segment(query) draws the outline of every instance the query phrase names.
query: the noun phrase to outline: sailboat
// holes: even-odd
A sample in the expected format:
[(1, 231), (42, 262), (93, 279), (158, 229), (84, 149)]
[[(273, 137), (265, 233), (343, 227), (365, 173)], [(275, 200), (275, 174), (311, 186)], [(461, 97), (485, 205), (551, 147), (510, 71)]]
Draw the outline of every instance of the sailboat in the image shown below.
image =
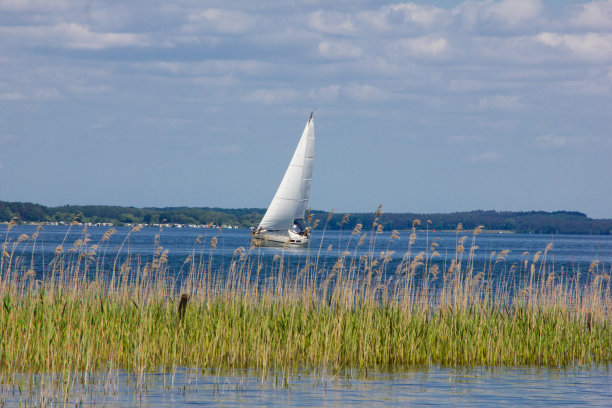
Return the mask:
[(254, 245), (263, 246), (276, 246), (303, 247), (309, 244), (309, 231), (305, 224), (305, 215), (310, 193), (314, 155), (314, 141), (315, 143), (313, 113), (311, 113), (293, 156), (276, 193), (258, 227), (252, 230), (252, 241)]

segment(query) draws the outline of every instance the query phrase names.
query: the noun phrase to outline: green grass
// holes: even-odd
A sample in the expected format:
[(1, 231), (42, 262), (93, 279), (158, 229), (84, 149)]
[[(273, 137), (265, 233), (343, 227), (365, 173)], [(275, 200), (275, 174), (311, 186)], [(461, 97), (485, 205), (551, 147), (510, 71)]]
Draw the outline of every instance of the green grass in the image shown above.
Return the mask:
[[(139, 376), (152, 371), (171, 372), (178, 367), (251, 369), (261, 374), (323, 368), (332, 369), (394, 370), (416, 365), (469, 366), (538, 366), (559, 367), (610, 364), (612, 347), (612, 306), (609, 274), (593, 262), (587, 285), (578, 285), (578, 277), (558, 276), (546, 258), (551, 246), (517, 266), (528, 278), (518, 283), (511, 279), (514, 269), (500, 274), (506, 253), (491, 254), (489, 263), (480, 271), (473, 270), (477, 230), (466, 250), (466, 236), (458, 236), (456, 253), (442, 260), (432, 244), (426, 252), (414, 255), (409, 250), (417, 235), (414, 229), (408, 240), (410, 248), (395, 271), (389, 271), (389, 252), (373, 253), (381, 229), (375, 225), (367, 234), (357, 228), (350, 237), (371, 248), (368, 255), (358, 257), (354, 253), (342, 252), (333, 266), (320, 263), (317, 253), (296, 270), (288, 270), (281, 255), (268, 264), (259, 263), (256, 250), (238, 249), (225, 273), (214, 273), (211, 262), (217, 237), (199, 239), (183, 267), (188, 276), (178, 286), (169, 275), (166, 253), (156, 239), (155, 258), (144, 264), (130, 254), (125, 261), (107, 249), (108, 237), (91, 246), (87, 233), (69, 249), (57, 249), (55, 257), (46, 264), (43, 278), (36, 280), (27, 259), (19, 255), (24, 245), (36, 245), (37, 236), (21, 237), (19, 242), (5, 238), (0, 274), (0, 383), (13, 383), (24, 373), (92, 373), (121, 369)], [(256, 284), (265, 267), (274, 272), (274, 277), (261, 287)], [(190, 295), (181, 320), (178, 309), (180, 294)], [(114, 260), (105, 268), (105, 260)], [(124, 242), (129, 248), (129, 236)]]

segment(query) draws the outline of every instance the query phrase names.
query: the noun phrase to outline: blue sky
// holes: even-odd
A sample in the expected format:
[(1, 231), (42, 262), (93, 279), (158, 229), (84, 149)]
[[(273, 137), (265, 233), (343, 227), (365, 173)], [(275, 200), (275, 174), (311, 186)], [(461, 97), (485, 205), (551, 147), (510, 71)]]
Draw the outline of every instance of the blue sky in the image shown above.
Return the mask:
[(311, 110), (315, 109), (316, 149), (311, 204), (316, 210), (373, 211), (380, 202), (388, 212), (447, 212), (477, 209), (516, 210), (578, 210), (598, 218), (612, 218), (612, 1), (444, 1), (393, 3), (374, 1), (150, 1), (0, 0), (0, 201), (30, 201), (47, 205), (95, 204), (167, 206), (266, 207), (277, 188)]

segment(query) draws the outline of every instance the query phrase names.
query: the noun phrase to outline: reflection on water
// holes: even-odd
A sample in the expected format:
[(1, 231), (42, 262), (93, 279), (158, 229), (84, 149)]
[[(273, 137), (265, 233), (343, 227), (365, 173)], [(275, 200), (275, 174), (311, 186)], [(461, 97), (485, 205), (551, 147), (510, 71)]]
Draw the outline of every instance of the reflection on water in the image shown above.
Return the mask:
[(432, 405), (437, 406), (558, 406), (567, 405), (610, 406), (612, 395), (612, 376), (608, 367), (594, 367), (587, 370), (568, 369), (562, 370), (527, 368), (433, 368), (410, 368), (392, 373), (382, 373), (351, 371), (342, 373), (314, 372), (285, 376), (281, 373), (268, 375), (263, 379), (245, 371), (219, 372), (204, 372), (200, 370), (180, 369), (173, 374), (145, 374), (140, 387), (136, 385), (138, 379), (122, 372), (102, 373), (95, 379), (90, 377), (87, 392), (75, 385), (67, 400), (63, 400), (60, 393), (41, 392), (36, 387), (20, 394), (16, 386), (11, 388), (3, 387), (0, 397), (0, 403), (8, 406), (62, 403), (107, 406), (180, 406), (207, 405), (231, 407), (248, 406), (305, 406), (316, 407)]

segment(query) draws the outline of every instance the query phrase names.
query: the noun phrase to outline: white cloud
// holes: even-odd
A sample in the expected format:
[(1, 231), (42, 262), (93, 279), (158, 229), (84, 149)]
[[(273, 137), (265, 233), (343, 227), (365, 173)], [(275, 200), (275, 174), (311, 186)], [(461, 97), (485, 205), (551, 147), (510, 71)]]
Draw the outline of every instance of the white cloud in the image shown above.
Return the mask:
[(253, 75), (270, 74), (278, 68), (273, 64), (269, 62), (247, 59), (227, 59), (223, 60), (219, 59), (208, 59), (203, 61), (157, 61), (139, 65), (149, 71), (159, 71), (179, 76), (199, 76), (204, 75), (208, 76), (217, 75)]
[(0, 100), (9, 101), (17, 101), (26, 99), (24, 95), (18, 92), (3, 92), (5, 93), (0, 93)]
[(425, 28), (430, 27), (434, 27), (438, 29), (444, 28), (450, 20), (451, 13), (444, 9), (426, 5), (418, 5), (414, 3), (402, 3), (383, 6), (377, 10), (359, 12), (356, 17), (359, 21), (361, 25), (378, 31), (387, 32), (394, 30), (407, 31), (421, 31)]
[(502, 21), (513, 26), (528, 20), (538, 17), (542, 8), (541, 0), (504, 0), (497, 3), (493, 3), (485, 7), (485, 15), (490, 16), (499, 21)]
[(595, 1), (580, 5), (579, 10), (575, 15), (570, 18), (570, 22), (575, 26), (595, 30), (599, 29), (608, 30), (612, 30), (612, 0), (608, 0), (606, 1)]
[(444, 37), (436, 36), (425, 36), (423, 37), (402, 39), (397, 41), (395, 48), (401, 50), (406, 54), (414, 56), (437, 57), (446, 54), (450, 49), (447, 41)]
[(440, 8), (429, 6), (421, 6), (414, 3), (408, 3), (404, 4), (398, 4), (385, 7), (382, 9), (388, 12), (390, 19), (394, 13), (400, 13), (403, 15), (405, 22), (414, 22), (426, 26), (431, 26), (447, 16), (448, 12)]
[(90, 130), (99, 130), (107, 128), (110, 125), (115, 121), (111, 118), (104, 118), (89, 127)]
[(351, 83), (341, 87), (341, 93), (346, 96), (353, 100), (361, 102), (371, 102), (384, 100), (388, 98), (388, 96), (385, 92), (378, 88), (374, 86), (367, 84)]
[(0, 10), (10, 11), (15, 12), (19, 11), (20, 12), (26, 11), (39, 12), (45, 10), (57, 11), (67, 9), (70, 5), (70, 1), (66, 0), (0, 0)]
[(537, 136), (535, 139), (535, 145), (539, 148), (543, 149), (558, 148), (564, 147), (573, 142), (571, 139), (567, 137), (555, 135), (544, 135), (542, 136)]
[(541, 0), (505, 0), (498, 2), (489, 1), (467, 1), (462, 3), (453, 10), (453, 14), (457, 21), (462, 23), (463, 27), (472, 30), (479, 31), (486, 27), (486, 29), (495, 31), (522, 28), (532, 28), (534, 20), (540, 17), (542, 6)]
[(355, 28), (350, 16), (344, 13), (334, 12), (326, 12), (319, 10), (308, 15), (307, 19), (309, 27), (314, 30), (330, 34), (350, 34), (354, 32)]
[(39, 89), (33, 94), (34, 99), (45, 100), (54, 99), (58, 98), (62, 96), (62, 93), (56, 88), (42, 88), (44, 89)]
[(144, 46), (149, 44), (146, 37), (140, 34), (122, 33), (106, 33), (92, 32), (88, 26), (75, 23), (60, 23), (60, 24), (48, 26), (4, 26), (0, 27), (0, 35), (11, 38), (19, 44), (24, 44), (28, 46), (42, 46), (77, 49), (98, 50), (115, 47)]
[(336, 84), (320, 88), (315, 89), (311, 89), (308, 94), (309, 98), (313, 99), (320, 102), (329, 102), (337, 99), (339, 94), (340, 89), (340, 85)]
[(347, 41), (328, 41), (326, 40), (319, 43), (318, 50), (321, 55), (328, 58), (337, 59), (345, 59), (347, 58), (352, 59), (360, 57), (362, 54), (361, 48)]
[(560, 34), (544, 32), (536, 36), (537, 41), (550, 47), (564, 49), (571, 51), (575, 55), (587, 59), (595, 61), (606, 61), (612, 59), (612, 34), (605, 33), (569, 34)]
[(246, 33), (256, 28), (256, 18), (246, 13), (239, 11), (212, 8), (192, 14), (188, 16), (188, 22), (183, 27), (184, 32), (196, 32), (200, 31), (221, 33), (226, 34), (241, 34)]
[(269, 105), (284, 103), (294, 100), (297, 94), (296, 90), (290, 89), (261, 89), (250, 92), (242, 98), (243, 101), (253, 103), (259, 103)]

